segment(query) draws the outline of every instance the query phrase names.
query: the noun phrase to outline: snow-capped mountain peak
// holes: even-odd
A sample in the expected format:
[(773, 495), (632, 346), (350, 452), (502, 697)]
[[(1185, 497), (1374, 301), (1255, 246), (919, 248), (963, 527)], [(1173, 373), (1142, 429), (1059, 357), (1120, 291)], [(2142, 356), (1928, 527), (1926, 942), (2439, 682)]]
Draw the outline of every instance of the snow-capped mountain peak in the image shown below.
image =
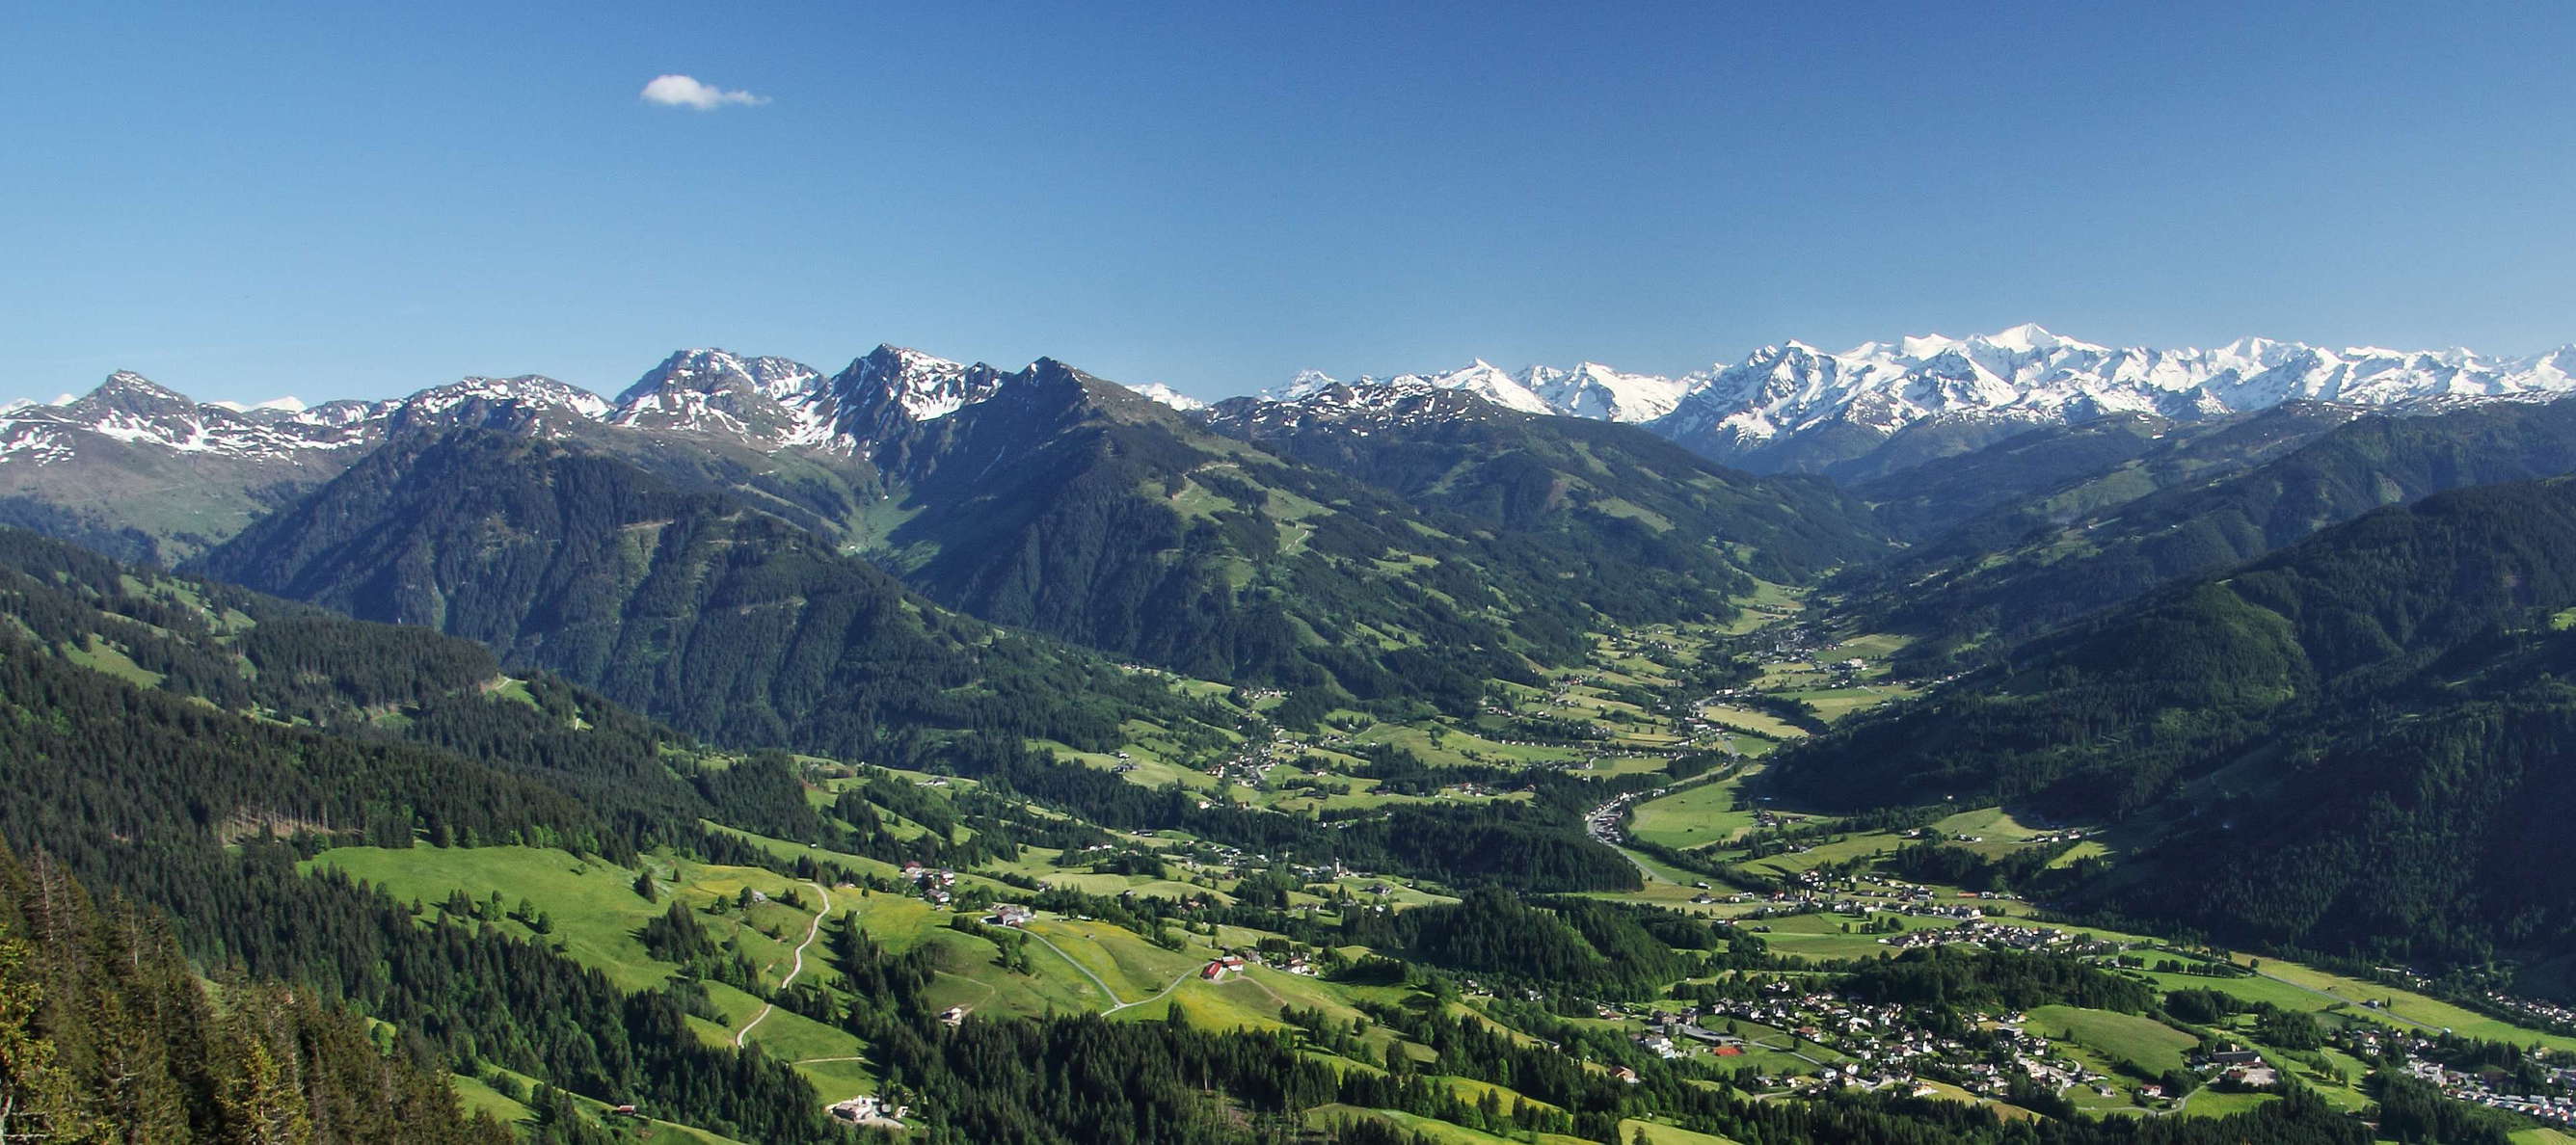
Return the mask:
[(880, 408), (899, 410), (913, 421), (935, 420), (992, 396), (1004, 376), (998, 370), (980, 363), (972, 367), (912, 349), (882, 344), (831, 380), (831, 389), (846, 402), (857, 398)]
[[(1684, 394), (1688, 384), (1681, 380), (1641, 374), (1624, 373), (1588, 360), (1567, 371), (1547, 371), (1554, 375), (1534, 387), (1535, 393), (1556, 412), (1572, 416), (1631, 423), (1648, 421), (1668, 413)], [(1542, 369), (1534, 367), (1530, 374), (1535, 379)]]
[(141, 417), (171, 415), (184, 416), (198, 409), (197, 403), (132, 371), (119, 370), (113, 373), (98, 387), (63, 407), (75, 416), (85, 418), (112, 413)]
[(1264, 390), (1258, 396), (1265, 400), (1281, 400), (1292, 401), (1304, 398), (1341, 384), (1337, 379), (1321, 370), (1308, 368), (1297, 371), (1286, 385), (1275, 390)]
[(416, 393), (402, 402), (403, 408), (417, 416), (441, 414), (474, 403), (506, 404), (535, 409), (558, 410), (586, 418), (598, 418), (608, 410), (610, 404), (595, 394), (543, 375), (529, 374), (502, 378), (470, 376)]
[[(1624, 373), (1592, 361), (1567, 369), (1540, 365), (1509, 374), (1480, 359), (1454, 371), (1356, 379), (1351, 388), (1440, 389), (1470, 391), (1508, 409), (1636, 423), (1729, 462), (1760, 468), (1807, 465), (1795, 457), (1806, 440), (1841, 434), (1832, 450), (1860, 449), (1925, 422), (1978, 423), (1958, 438), (1969, 442), (2033, 426), (2129, 412), (2189, 420), (2257, 409), (2292, 399), (2383, 407), (2576, 393), (2576, 347), (2525, 358), (2496, 358), (2461, 349), (2407, 352), (2375, 347), (2333, 349), (2261, 338), (2242, 338), (2211, 350), (2113, 347), (2067, 337), (2030, 322), (1989, 333), (1957, 337), (1923, 333), (1832, 352), (1793, 338), (1684, 377)], [(1268, 401), (1351, 400), (1332, 393), (1342, 382), (1305, 370), (1284, 388), (1259, 395)]]
[(1481, 359), (1473, 359), (1468, 366), (1444, 373), (1425, 375), (1401, 375), (1384, 383), (1400, 388), (1421, 386), (1470, 392), (1505, 408), (1527, 413), (1545, 414), (1559, 412), (1532, 390), (1524, 377), (1516, 377)]
[(822, 379), (821, 371), (790, 359), (766, 356), (746, 357), (722, 349), (700, 348), (676, 351), (617, 397), (616, 403), (623, 407), (648, 394), (684, 390), (710, 394), (731, 391), (755, 393), (773, 400), (786, 400), (811, 392)]
[(768, 449), (815, 436), (813, 419), (800, 411), (823, 381), (820, 371), (793, 360), (776, 357), (747, 357), (723, 350), (701, 348), (675, 352), (622, 393), (605, 417), (610, 423), (631, 428), (730, 435)]
[(2068, 423), (2116, 413), (2143, 413), (2188, 420), (2264, 408), (2291, 399), (2395, 408), (2428, 401), (2561, 394), (2576, 388), (2548, 356), (2496, 360), (2465, 351), (2405, 352), (2374, 348), (2328, 349), (2292, 342), (2245, 337), (2212, 350), (2116, 348), (2070, 339), (2029, 324), (1966, 338), (1913, 336), (1830, 355), (1798, 343), (1761, 351), (1691, 378), (1690, 393), (1651, 428), (1726, 461), (1758, 467), (1807, 464), (1794, 459), (1801, 442), (1844, 433), (1834, 451), (1849, 452), (1870, 437), (1850, 438), (1853, 429), (1881, 439), (1931, 421), (1982, 426), (1960, 440), (1985, 439), (2031, 425)]
[(534, 432), (550, 437), (566, 434), (574, 424), (602, 419), (611, 408), (607, 401), (590, 392), (546, 376), (531, 374), (504, 378), (470, 376), (451, 383), (422, 390), (387, 407), (382, 424), (386, 431), (475, 427)]

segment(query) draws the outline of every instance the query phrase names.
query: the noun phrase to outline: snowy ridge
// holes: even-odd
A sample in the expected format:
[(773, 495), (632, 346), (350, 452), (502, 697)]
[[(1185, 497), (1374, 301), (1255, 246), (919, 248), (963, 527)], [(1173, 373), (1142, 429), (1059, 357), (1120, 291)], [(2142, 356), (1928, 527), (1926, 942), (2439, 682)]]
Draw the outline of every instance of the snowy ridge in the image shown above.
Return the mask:
[[(1455, 370), (1343, 381), (1309, 369), (1259, 401), (1308, 404), (1322, 418), (1484, 416), (1494, 408), (1637, 424), (1712, 456), (1761, 468), (1806, 465), (1790, 454), (1829, 437), (1843, 454), (1919, 425), (1950, 423), (1996, 432), (2132, 412), (2189, 421), (2252, 410), (2295, 399), (2392, 409), (2576, 394), (2576, 347), (2516, 359), (2465, 351), (2338, 350), (2250, 337), (2212, 349), (2111, 348), (2026, 325), (1971, 337), (1912, 336), (1831, 353), (1793, 340), (1681, 377), (1626, 373), (1595, 362), (1507, 371), (1481, 359)], [(588, 422), (638, 431), (712, 435), (767, 452), (793, 448), (860, 457), (907, 427), (937, 421), (997, 395), (1020, 375), (883, 344), (832, 376), (793, 360), (704, 348), (674, 352), (612, 401), (547, 377), (467, 378), (396, 400), (201, 404), (126, 371), (82, 397), (0, 406), (0, 464), (44, 464), (75, 458), (88, 446), (267, 460), (334, 455), (411, 427), (491, 426), (560, 437)], [(1135, 387), (1135, 392), (1178, 410), (1203, 410), (1206, 404), (1162, 384)], [(1433, 393), (1473, 396), (1478, 402), (1399, 400)]]
[(0, 411), (0, 463), (39, 464), (76, 457), (84, 441), (100, 441), (173, 453), (264, 460), (286, 460), (308, 452), (333, 450), (350, 443), (348, 436), (332, 427), (299, 421), (300, 412), (272, 402), (264, 409), (238, 411), (217, 405), (202, 405), (130, 371), (118, 371), (87, 395), (44, 405), (21, 403)]
[(611, 407), (595, 394), (542, 375), (523, 375), (507, 378), (473, 376), (417, 393), (397, 405), (397, 414), (416, 421), (441, 418), (481, 405), (542, 412), (559, 412), (585, 419), (600, 419)]
[(1220, 429), (1256, 440), (1322, 426), (1341, 426), (1362, 437), (1390, 429), (1416, 428), (1497, 417), (1500, 407), (1491, 398), (1467, 388), (1442, 386), (1425, 377), (1411, 376), (1380, 382), (1366, 380), (1349, 384), (1311, 378), (1295, 398), (1233, 398), (1211, 407), (1210, 421)]
[[(2296, 399), (2391, 409), (2468, 401), (2547, 398), (2576, 392), (2576, 346), (2522, 358), (2491, 357), (2467, 350), (2399, 351), (2370, 347), (2334, 349), (2248, 337), (2211, 350), (2116, 348), (2079, 341), (2027, 324), (1990, 334), (1959, 338), (1917, 335), (1831, 353), (1797, 341), (1757, 349), (1741, 360), (1678, 377), (1623, 373), (1592, 362), (1565, 369), (1536, 365), (1511, 374), (1480, 360), (1454, 371), (1354, 380), (1350, 388), (1439, 389), (1473, 393), (1507, 409), (1633, 423), (1724, 457), (1772, 447), (1818, 432), (1858, 430), (1884, 438), (1919, 423), (1947, 420), (2059, 425), (2117, 413), (2146, 413), (2185, 421), (2253, 410)], [(1315, 401), (1344, 384), (1309, 369), (1263, 401)]]
[(335, 401), (308, 408), (290, 398), (241, 409), (218, 403), (200, 403), (130, 372), (120, 371), (87, 395), (44, 405), (22, 404), (0, 411), (0, 464), (49, 464), (76, 459), (92, 448), (124, 447), (216, 459), (261, 462), (330, 457), (376, 443), (390, 428), (598, 418), (608, 404), (586, 391), (536, 375), (508, 379), (468, 378), (393, 402)]
[(1757, 350), (1740, 363), (1693, 377), (1689, 395), (1651, 428), (1673, 437), (1737, 448), (1838, 426), (1888, 435), (1927, 419), (1981, 418), (2037, 424), (2075, 422), (2114, 413), (2146, 413), (2187, 420), (2260, 409), (2293, 399), (2387, 408), (2434, 401), (2554, 396), (2570, 392), (2576, 349), (2516, 359), (2486, 357), (2467, 350), (2408, 352), (2366, 348), (2339, 350), (2248, 337), (2212, 350), (2113, 348), (2061, 337), (2031, 324), (1992, 334), (1965, 338), (1909, 337), (1892, 344), (1872, 342), (1835, 355), (1797, 342)]
[(1584, 362), (1567, 372), (1536, 365), (1524, 372), (1524, 383), (1556, 412), (1572, 416), (1631, 423), (1650, 421), (1669, 413), (1689, 390), (1689, 381), (1651, 375), (1623, 373), (1596, 363)]
[[(0, 407), (0, 463), (45, 464), (78, 458), (86, 442), (246, 460), (314, 456), (373, 444), (394, 431), (476, 426), (562, 437), (586, 423), (647, 432), (714, 436), (766, 451), (797, 448), (859, 456), (904, 427), (933, 422), (993, 397), (1018, 377), (982, 363), (968, 365), (907, 348), (881, 345), (834, 375), (790, 359), (699, 347), (672, 353), (612, 401), (546, 376), (470, 377), (388, 401), (340, 400), (309, 407), (291, 397), (251, 405), (197, 402), (130, 372), (118, 372), (90, 394), (43, 404), (20, 400)], [(1206, 404), (1158, 383), (1136, 391), (1175, 409), (1195, 410)]]
[(1525, 413), (1564, 415), (1632, 423), (1648, 421), (1668, 413), (1688, 389), (1688, 380), (1620, 372), (1596, 363), (1582, 363), (1570, 370), (1535, 365), (1516, 372), (1506, 372), (1479, 358), (1461, 369), (1438, 373), (1409, 373), (1382, 380), (1366, 375), (1345, 383), (1317, 370), (1301, 370), (1287, 386), (1258, 395), (1265, 401), (1301, 401), (1342, 386), (1358, 389), (1388, 387), (1400, 390), (1440, 389), (1471, 393), (1504, 408)]

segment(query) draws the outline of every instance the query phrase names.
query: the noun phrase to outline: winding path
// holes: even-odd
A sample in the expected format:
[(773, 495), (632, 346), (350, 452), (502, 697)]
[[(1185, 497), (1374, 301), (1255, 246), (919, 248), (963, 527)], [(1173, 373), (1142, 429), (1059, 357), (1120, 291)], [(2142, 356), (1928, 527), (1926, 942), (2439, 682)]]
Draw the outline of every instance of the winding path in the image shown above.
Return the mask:
[(1165, 998), (1200, 971), (1194, 969), (1186, 971), (1156, 994), (1136, 1001), (1120, 1001), (1116, 993), (1100, 976), (1047, 939), (1034, 931), (1025, 929), (1021, 932), (1051, 950), (1093, 983), (1108, 1000), (1110, 1005), (1102, 1011), (1103, 1016), (1114, 1014), (1128, 1008), (1145, 1005)]
[[(790, 973), (781, 980), (778, 988), (783, 989), (790, 984), (801, 974), (805, 952), (818, 937), (821, 923), (831, 913), (833, 906), (829, 893), (819, 882), (809, 882), (819, 896), (820, 908), (809, 926), (808, 936), (793, 950), (793, 963)], [(774, 1002), (765, 1004), (735, 1035), (736, 1048), (743, 1047), (750, 1032), (775, 1010)]]

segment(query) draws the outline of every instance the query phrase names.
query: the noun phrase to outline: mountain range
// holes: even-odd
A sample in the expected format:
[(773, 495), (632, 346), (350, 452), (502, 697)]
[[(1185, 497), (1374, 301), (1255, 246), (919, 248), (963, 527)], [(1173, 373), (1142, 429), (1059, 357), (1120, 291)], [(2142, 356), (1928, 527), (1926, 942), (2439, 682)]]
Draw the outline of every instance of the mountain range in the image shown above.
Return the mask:
[[(1512, 411), (1636, 424), (1724, 463), (1756, 472), (1815, 471), (1853, 480), (1879, 476), (2039, 426), (2077, 424), (2120, 413), (2198, 422), (2296, 401), (2406, 410), (2474, 400), (2552, 397), (2576, 391), (2576, 347), (2516, 358), (2459, 350), (2405, 351), (2244, 338), (2213, 349), (2118, 348), (2076, 340), (2027, 323), (1988, 335), (1907, 337), (1831, 353), (1793, 340), (1678, 377), (1623, 372), (1597, 363), (1507, 371), (1479, 359), (1460, 369), (1341, 381), (1309, 369), (1258, 400), (1304, 404), (1355, 390), (1467, 392)], [(0, 466), (43, 466), (113, 442), (189, 455), (267, 461), (314, 460), (370, 440), (388, 425), (542, 409), (621, 427), (723, 436), (762, 450), (801, 448), (859, 454), (900, 421), (931, 421), (994, 396), (1008, 371), (883, 345), (834, 374), (787, 359), (699, 349), (675, 352), (611, 401), (535, 374), (503, 379), (469, 378), (392, 401), (335, 401), (308, 408), (290, 397), (256, 407), (198, 403), (124, 371), (84, 398), (0, 407)], [(1158, 383), (1134, 391), (1185, 412), (1210, 404)]]
[[(241, 411), (193, 402), (128, 373), (75, 402), (17, 409), (0, 428), (0, 523), (19, 523), (126, 558), (175, 563), (204, 557), (247, 528), (263, 561), (274, 560), (296, 520), (324, 527), (299, 545), (343, 546), (343, 522), (299, 501), (369, 460), (395, 466), (430, 455), (388, 446), (463, 430), (492, 430), (623, 463), (675, 491), (720, 495), (878, 565), (944, 606), (1198, 676), (1330, 689), (1356, 697), (1441, 694), (1451, 706), (1473, 706), (1481, 678), (1522, 676), (1531, 662), (1563, 662), (1598, 621), (1642, 622), (1728, 613), (1756, 575), (1792, 580), (1872, 554), (1883, 541), (1865, 511), (1821, 483), (1752, 477), (1713, 465), (1632, 427), (1518, 413), (1465, 393), (1365, 416), (1456, 423), (1443, 493), (1389, 478), (1386, 458), (1279, 438), (1273, 416), (1185, 409), (1046, 359), (1014, 372), (883, 345), (832, 375), (791, 361), (700, 349), (673, 354), (611, 402), (545, 377), (469, 378), (395, 401)], [(256, 578), (235, 547), (218, 574), (293, 593), (289, 569)], [(418, 504), (480, 503), (469, 489), (443, 486)], [(1363, 410), (1344, 409), (1334, 423), (1364, 441)], [(431, 602), (369, 616), (436, 620)], [(400, 485), (401, 475), (376, 471), (353, 482)], [(473, 634), (512, 647), (502, 628)], [(435, 597), (452, 586), (406, 583)]]
[[(2213, 349), (2117, 348), (2074, 340), (2026, 323), (1992, 334), (1955, 338), (1930, 336), (1866, 343), (1835, 354), (1795, 341), (1757, 349), (1738, 361), (1675, 377), (1623, 373), (1588, 362), (1568, 371), (1538, 365), (1509, 373), (1479, 360), (1459, 370), (1356, 380), (1354, 387), (1467, 390), (1512, 409), (1635, 423), (1719, 461), (1756, 472), (1803, 471), (1857, 480), (1884, 475), (2037, 427), (2080, 423), (2115, 414), (2149, 414), (2179, 421), (2203, 421), (2299, 399), (2375, 408), (2408, 408), (2467, 400), (2556, 396), (2576, 390), (2576, 346), (2516, 359), (2463, 350), (2401, 351), (2370, 347), (2337, 349), (2250, 337)], [(1310, 370), (1270, 397), (1297, 402), (1339, 384)]]
[[(1927, 988), (1926, 1029), (1966, 1030), (1968, 1013), (2079, 1008), (2200, 1038), (2314, 1047), (2374, 1015), (2226, 1014), (2225, 988), (2277, 994), (2210, 942), (2338, 968), (2421, 967), (2459, 1004), (2538, 1022), (2524, 994), (2576, 996), (2576, 900), (2562, 878), (2576, 706), (2576, 409), (2561, 362), (2236, 344), (2218, 351), (2106, 350), (2029, 328), (1824, 354), (1796, 344), (1693, 378), (1491, 367), (1346, 384), (1310, 374), (1283, 392), (1205, 404), (1043, 358), (1014, 370), (883, 345), (837, 370), (707, 348), (672, 354), (612, 398), (537, 375), (466, 379), (387, 402), (203, 404), (124, 372), (84, 397), (0, 411), (0, 527), (0, 564), (0, 835), (30, 859), (0, 858), (0, 1049), (38, 978), (72, 951), (108, 978), (139, 946), (54, 941), (72, 878), (161, 915), (229, 1000), (257, 981), (381, 1022), (379, 1040), (334, 1052), (354, 1073), (413, 1067), (548, 1144), (625, 1138), (655, 1117), (748, 1141), (848, 1141), (849, 1094), (896, 1095), (935, 1141), (1427, 1141), (1297, 1112), (1390, 1110), (1525, 1136), (1624, 1142), (1669, 1127), (1729, 1140), (1992, 1141), (1990, 1112), (1889, 1094), (1810, 1102), (1655, 1049), (1649, 1033), (1562, 1021), (1626, 1006), (1770, 1004), (1754, 976), (1787, 969), (1858, 1000)], [(2046, 1087), (2005, 1091), (2063, 1139), (2362, 1141), (2347, 1112), (2388, 1103), (2309, 1061), (2322, 1100), (2288, 1095), (2238, 1119), (2133, 1118), (2111, 1131)], [(124, 1112), (127, 1070), (57, 1004), (32, 1027), (74, 1052), (47, 1105), (121, 1124), (229, 1126), (256, 1102)], [(2151, 936), (2186, 974), (2064, 943), (2078, 923)], [(257, 1091), (255, 1069), (226, 1065), (212, 1084)], [(1955, 1112), (1975, 1134), (1912, 1131)]]

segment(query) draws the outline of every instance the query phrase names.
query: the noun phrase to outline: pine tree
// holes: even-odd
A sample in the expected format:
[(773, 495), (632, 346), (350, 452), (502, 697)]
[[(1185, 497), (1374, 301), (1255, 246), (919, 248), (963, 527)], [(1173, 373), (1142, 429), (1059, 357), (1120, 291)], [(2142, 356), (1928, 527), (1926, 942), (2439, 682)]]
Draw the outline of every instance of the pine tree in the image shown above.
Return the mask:
[(70, 1135), (70, 1078), (55, 1063), (55, 1047), (34, 1025), (45, 994), (32, 965), (32, 947), (11, 935), (6, 925), (0, 923), (0, 1145)]

